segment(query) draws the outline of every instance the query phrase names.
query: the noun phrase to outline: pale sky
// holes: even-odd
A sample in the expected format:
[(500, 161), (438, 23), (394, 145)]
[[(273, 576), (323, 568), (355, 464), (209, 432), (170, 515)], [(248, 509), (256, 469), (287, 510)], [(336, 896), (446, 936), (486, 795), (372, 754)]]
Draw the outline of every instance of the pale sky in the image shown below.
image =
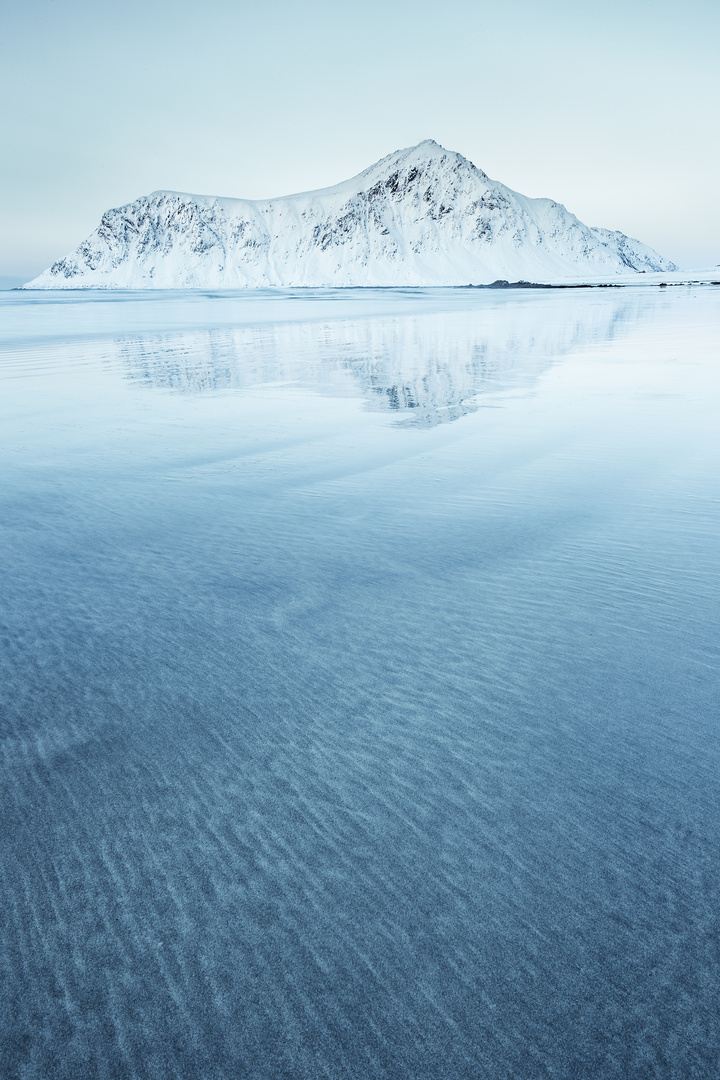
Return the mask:
[(720, 264), (720, 219), (717, 188), (720, 171), (720, 4), (715, 0), (626, 0), (530, 2), (526, 0), (340, 2), (268, 0), (261, 4), (227, 0), (103, 3), (99, 0), (4, 0), (0, 30), (0, 186), (0, 275), (28, 279), (71, 250), (95, 229), (104, 210), (159, 188), (260, 199), (329, 185), (350, 177), (389, 152), (431, 138), (467, 156), (492, 177), (525, 194), (555, 198), (587, 224), (622, 229), (686, 268)]

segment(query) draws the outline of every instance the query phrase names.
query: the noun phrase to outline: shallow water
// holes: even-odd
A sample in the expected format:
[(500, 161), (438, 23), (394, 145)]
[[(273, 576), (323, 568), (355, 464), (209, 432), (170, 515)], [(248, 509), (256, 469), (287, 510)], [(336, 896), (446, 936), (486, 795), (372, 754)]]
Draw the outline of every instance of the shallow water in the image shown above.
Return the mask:
[(718, 736), (720, 293), (711, 287), (554, 292), (395, 290), (237, 294), (0, 294), (0, 505), (3, 822), (0, 857), (3, 1076), (21, 1078), (386, 1079), (711, 1078), (720, 1075), (720, 741)]

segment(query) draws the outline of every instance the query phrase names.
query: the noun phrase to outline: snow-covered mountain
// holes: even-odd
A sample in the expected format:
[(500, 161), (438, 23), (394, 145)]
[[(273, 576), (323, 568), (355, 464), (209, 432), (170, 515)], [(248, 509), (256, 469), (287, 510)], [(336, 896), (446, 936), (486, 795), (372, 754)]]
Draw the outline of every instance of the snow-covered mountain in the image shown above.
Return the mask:
[(105, 213), (97, 230), (73, 252), (24, 287), (31, 288), (134, 288), (453, 285), (490, 283), (499, 279), (556, 282), (608, 277), (629, 272), (666, 271), (677, 269), (652, 249), (618, 232), (588, 227), (553, 200), (528, 198), (493, 180), (464, 157), (429, 140), (409, 149), (395, 152), (348, 181), (326, 189), (262, 201), (254, 201), (158, 191)]

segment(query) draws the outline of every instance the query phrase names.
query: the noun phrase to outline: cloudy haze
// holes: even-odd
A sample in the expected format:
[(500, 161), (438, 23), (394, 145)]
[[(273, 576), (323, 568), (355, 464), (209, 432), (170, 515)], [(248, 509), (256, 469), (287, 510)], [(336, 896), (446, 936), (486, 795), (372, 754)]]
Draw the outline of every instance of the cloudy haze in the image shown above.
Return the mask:
[(325, 186), (349, 177), (392, 150), (432, 138), (468, 157), (493, 177), (526, 194), (556, 198), (588, 224), (622, 229), (685, 267), (720, 263), (720, 237), (716, 185), (720, 155), (717, 136), (719, 7), (714, 2), (608, 2), (591, 6), (560, 2), (346, 4), (270, 2), (262, 5), (209, 0), (205, 3), (95, 5), (82, 0), (29, 0), (5, 12), (0, 47), (3, 110), (0, 127), (5, 159), (0, 177), (0, 274), (27, 279), (76, 246), (96, 226), (102, 211), (159, 188), (258, 198)]

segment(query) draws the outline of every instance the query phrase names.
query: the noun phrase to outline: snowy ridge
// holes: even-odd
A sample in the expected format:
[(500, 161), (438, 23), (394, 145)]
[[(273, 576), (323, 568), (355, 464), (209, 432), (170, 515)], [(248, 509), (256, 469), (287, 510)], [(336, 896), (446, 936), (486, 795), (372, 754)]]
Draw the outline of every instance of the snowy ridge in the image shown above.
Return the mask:
[(270, 200), (254, 201), (157, 191), (104, 214), (97, 230), (78, 248), (24, 287), (29, 288), (198, 288), (441, 285), (487, 284), (499, 279), (557, 282), (613, 276), (630, 272), (669, 271), (677, 268), (645, 245), (618, 232), (589, 228), (552, 199), (530, 199), (491, 179), (467, 159), (430, 141), (393, 153), (351, 179), (333, 187)]

